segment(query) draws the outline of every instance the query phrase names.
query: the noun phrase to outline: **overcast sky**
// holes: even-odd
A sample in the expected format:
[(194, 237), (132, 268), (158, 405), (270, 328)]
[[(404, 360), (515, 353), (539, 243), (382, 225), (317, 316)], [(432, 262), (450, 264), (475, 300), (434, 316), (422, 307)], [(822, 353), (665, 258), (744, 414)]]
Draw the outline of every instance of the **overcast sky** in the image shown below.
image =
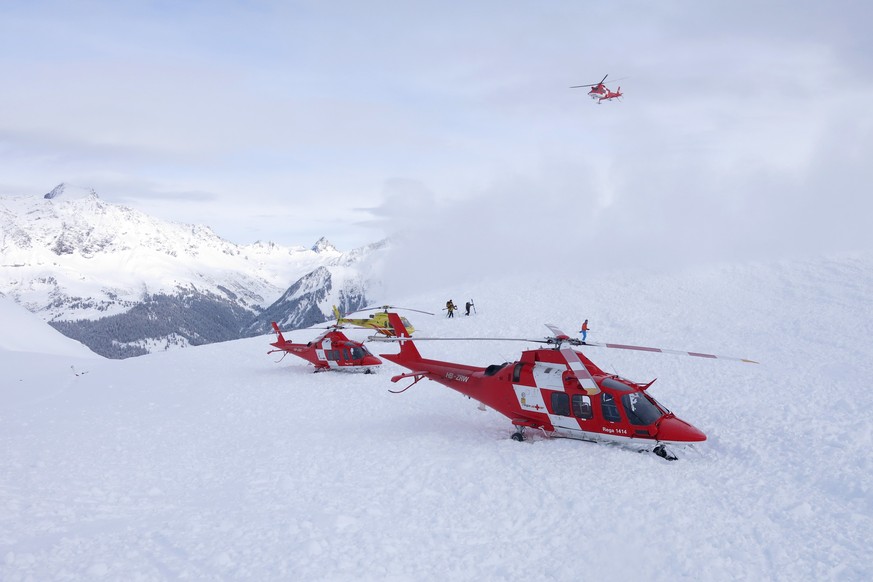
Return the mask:
[[(409, 256), (431, 253), (461, 270), (541, 261), (544, 248), (562, 260), (582, 256), (589, 264), (683, 263), (700, 259), (746, 259), (800, 252), (872, 248), (870, 185), (873, 181), (873, 12), (869, 2), (743, 1), (479, 1), (257, 2), (229, 1), (57, 2), (12, 0), (0, 3), (0, 195), (43, 194), (61, 182), (95, 188), (102, 198), (173, 220), (206, 224), (225, 238), (241, 244), (261, 240), (310, 245), (323, 234), (345, 250), (393, 235), (406, 242)], [(575, 85), (596, 82), (606, 73), (625, 94), (624, 101), (595, 104)]]

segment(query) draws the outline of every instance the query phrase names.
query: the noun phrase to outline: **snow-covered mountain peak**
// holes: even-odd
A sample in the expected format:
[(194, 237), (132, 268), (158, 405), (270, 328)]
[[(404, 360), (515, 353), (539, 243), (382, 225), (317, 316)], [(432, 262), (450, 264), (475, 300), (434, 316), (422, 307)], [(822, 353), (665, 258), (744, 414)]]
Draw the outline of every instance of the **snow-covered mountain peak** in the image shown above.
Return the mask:
[[(334, 303), (354, 310), (364, 301), (363, 263), (375, 258), (369, 246), (344, 254), (323, 237), (311, 249), (303, 245), (288, 247), (267, 241), (241, 247), (222, 238), (207, 226), (163, 221), (135, 209), (100, 199), (95, 192), (61, 183), (46, 196), (36, 195), (13, 197), (0, 196), (0, 290), (57, 327), (72, 337), (84, 338), (92, 348), (99, 345), (102, 354), (124, 358), (152, 348), (142, 338), (161, 338), (162, 343), (177, 345), (175, 338), (164, 341), (176, 328), (156, 325), (169, 313), (184, 328), (192, 345), (238, 337), (239, 330), (302, 278), (292, 302), (302, 303), (295, 326), (323, 321)], [(121, 339), (106, 335), (124, 329)], [(286, 313), (276, 315), (284, 321), (291, 321)], [(193, 319), (179, 322), (180, 314)]]
[(70, 200), (88, 198), (99, 198), (96, 192), (93, 188), (86, 188), (78, 186), (73, 186), (66, 183), (61, 183), (48, 193), (44, 195), (44, 199), (52, 200), (57, 199)]
[(317, 253), (330, 252), (339, 252), (337, 248), (325, 237), (322, 237), (310, 248)]

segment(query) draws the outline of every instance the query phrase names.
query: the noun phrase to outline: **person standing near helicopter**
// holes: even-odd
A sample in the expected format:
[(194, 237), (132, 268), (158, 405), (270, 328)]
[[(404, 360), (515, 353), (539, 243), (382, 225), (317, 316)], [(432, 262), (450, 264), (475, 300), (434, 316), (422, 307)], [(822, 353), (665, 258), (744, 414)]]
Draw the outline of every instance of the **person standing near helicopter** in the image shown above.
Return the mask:
[(586, 341), (587, 333), (589, 329), (588, 325), (588, 321), (586, 318), (581, 325), (580, 333), (582, 334), (582, 338), (581, 339), (583, 343)]

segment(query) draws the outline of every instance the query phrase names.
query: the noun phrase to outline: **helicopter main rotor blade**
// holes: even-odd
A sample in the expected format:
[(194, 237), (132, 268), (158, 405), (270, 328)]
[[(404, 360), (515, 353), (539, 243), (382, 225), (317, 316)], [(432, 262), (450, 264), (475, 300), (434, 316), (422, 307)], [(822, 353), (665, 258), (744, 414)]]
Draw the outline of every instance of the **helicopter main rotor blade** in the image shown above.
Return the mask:
[(555, 340), (560, 341), (566, 341), (572, 345), (581, 346), (607, 347), (608, 348), (671, 354), (680, 355), (684, 355), (714, 359), (722, 359), (752, 363), (759, 363), (748, 359), (685, 351), (639, 346), (621, 344), (588, 342), (583, 342), (576, 338), (572, 338), (555, 326), (551, 324), (545, 324), (555, 335)]
[(405, 341), (514, 341), (544, 343), (554, 343), (548, 339), (505, 338), (488, 337), (455, 337), (451, 338), (435, 337), (407, 337), (385, 336), (370, 336), (367, 340), (376, 341), (392, 342)]
[(399, 309), (421, 313), (423, 314), (434, 315), (434, 313), (429, 312), (421, 310), (411, 308), (399, 307), (392, 307), (395, 309)]
[[(569, 88), (578, 88), (593, 87), (598, 86), (603, 84), (608, 75), (607, 75), (598, 83), (584, 85), (572, 86)], [(613, 79), (610, 83), (615, 83), (626, 79), (630, 77), (622, 77), (617, 79)]]
[(678, 355), (682, 355), (712, 359), (722, 359), (756, 364), (760, 362), (748, 359), (726, 356), (678, 350), (641, 346), (609, 343), (585, 342), (581, 345), (596, 347), (600, 347), (656, 353), (664, 353)]
[(552, 324), (544, 324), (555, 336), (556, 339), (570, 339), (569, 336), (556, 326)]
[(580, 88), (593, 87), (597, 86), (602, 85), (606, 78), (607, 78), (608, 74), (603, 77), (603, 78), (599, 83), (589, 84), (584, 85), (572, 86), (569, 88)]
[[(545, 325), (556, 335), (542, 339), (524, 338), (492, 337), (491, 338), (481, 337), (453, 338), (431, 337), (405, 338), (371, 336), (367, 339), (374, 341), (402, 341), (406, 340), (421, 341), (515, 341), (555, 345), (563, 353), (566, 349), (559, 347), (566, 343), (572, 346), (585, 347), (601, 347), (606, 348), (690, 356), (711, 359), (722, 359), (756, 364), (760, 362), (749, 359), (687, 351), (612, 343), (584, 342), (577, 338), (570, 337), (560, 329), (550, 323)], [(565, 354), (565, 359), (571, 360), (570, 356)], [(578, 364), (574, 363), (572, 367), (581, 364), (581, 359)]]
[(359, 309), (355, 311), (350, 312), (345, 315), (349, 315), (360, 312), (381, 309), (387, 310), (390, 309), (401, 309), (430, 315), (434, 315), (433, 313), (416, 309), (390, 305), (382, 305), (380, 306), (372, 306)]
[(601, 391), (585, 365), (578, 356), (575, 351), (569, 348), (563, 348), (560, 351), (571, 371), (575, 374), (577, 379), (582, 387), (586, 392), (590, 396), (596, 395)]

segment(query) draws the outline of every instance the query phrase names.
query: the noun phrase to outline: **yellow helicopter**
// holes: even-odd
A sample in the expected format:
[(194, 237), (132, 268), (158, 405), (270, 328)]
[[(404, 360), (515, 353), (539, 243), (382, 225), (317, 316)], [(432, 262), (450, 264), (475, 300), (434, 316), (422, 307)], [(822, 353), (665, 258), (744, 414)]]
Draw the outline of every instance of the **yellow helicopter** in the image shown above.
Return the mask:
[[(388, 309), (402, 309), (430, 315), (435, 315), (432, 313), (415, 309), (386, 305), (369, 307), (354, 311), (346, 315), (373, 310), (381, 310), (383, 311), (371, 314), (365, 319), (358, 319), (343, 317), (338, 309), (334, 304), (333, 311), (337, 321), (337, 325), (348, 324), (366, 328), (370, 328), (381, 334), (389, 337), (393, 337), (397, 335), (393, 326), (389, 321), (388, 314)], [(414, 332), (414, 328), (405, 316), (400, 318), (406, 330), (410, 334)]]

